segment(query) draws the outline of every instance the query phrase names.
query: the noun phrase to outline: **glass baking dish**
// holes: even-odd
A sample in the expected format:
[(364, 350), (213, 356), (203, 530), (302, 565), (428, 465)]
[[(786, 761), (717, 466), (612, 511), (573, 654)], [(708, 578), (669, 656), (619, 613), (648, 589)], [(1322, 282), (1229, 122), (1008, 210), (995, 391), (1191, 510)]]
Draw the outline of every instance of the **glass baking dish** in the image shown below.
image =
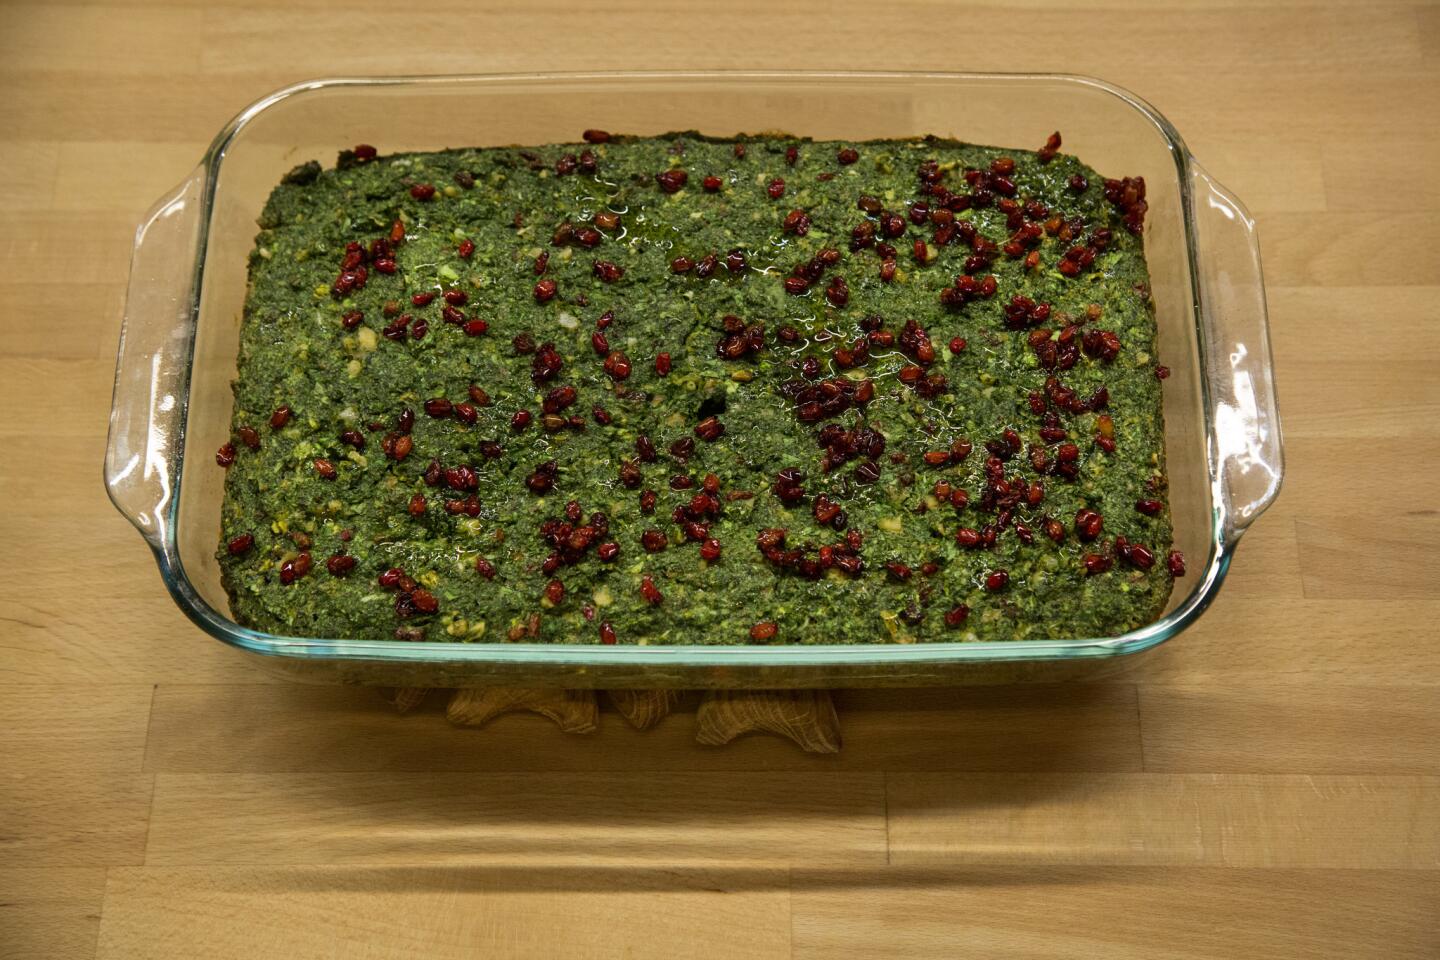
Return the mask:
[[(1243, 532), (1275, 498), (1282, 478), (1281, 436), (1275, 403), (1262, 279), (1253, 224), (1244, 207), (1197, 164), (1170, 123), (1140, 98), (1099, 80), (1059, 75), (819, 72), (552, 73), (548, 74), (322, 80), (295, 85), (260, 100), (224, 127), (192, 174), (153, 208), (137, 232), (116, 376), (105, 476), (110, 498), (153, 548), (164, 581), (180, 608), (205, 631), (274, 670), (304, 680), (408, 686), (537, 685), (571, 687), (811, 687), (1046, 680), (1111, 672), (1180, 632), (1200, 615), (1216, 594)], [(223, 479), (213, 453), (228, 438), (239, 327), (256, 216), (284, 172), (311, 158), (331, 163), (338, 149), (374, 142), (385, 152), (572, 141), (587, 127), (647, 135), (692, 128), (714, 135), (766, 130), (833, 139), (895, 138), (927, 133), (1004, 146), (1036, 149), (1058, 126), (1066, 149), (1109, 177), (1144, 175), (1149, 206), (1145, 243), (1159, 328), (1160, 359), (1173, 371), (1164, 391), (1170, 493), (1176, 540), (1189, 565), (1160, 620), (1124, 635), (1037, 641), (840, 646), (600, 646), (587, 644), (415, 643), (286, 637), (253, 631), (232, 622), (215, 560)]]

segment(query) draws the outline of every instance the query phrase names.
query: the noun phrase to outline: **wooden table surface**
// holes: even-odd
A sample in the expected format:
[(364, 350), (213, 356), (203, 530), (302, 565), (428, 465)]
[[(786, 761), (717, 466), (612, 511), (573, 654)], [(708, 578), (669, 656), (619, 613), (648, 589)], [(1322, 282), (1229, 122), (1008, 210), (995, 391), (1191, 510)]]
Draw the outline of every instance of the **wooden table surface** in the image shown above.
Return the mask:
[[(1407, 2), (1187, 0), (1033, 0), (1006, 11), (903, 2), (672, 4), (448, 1), (430, 4), (178, 2), (0, 4), (0, 519), (0, 958), (705, 957), (1395, 958), (1440, 956), (1440, 483), (1440, 6)], [(695, 746), (684, 715), (642, 736), (607, 715), (598, 735), (566, 738), (537, 716), (508, 716), (484, 731), (451, 729), (436, 708), (397, 718), (369, 692), (275, 683), (193, 628), (168, 600), (144, 544), (104, 498), (100, 468), (132, 231), (143, 210), (190, 168), (220, 124), (257, 95), (312, 75), (544, 69), (729, 66), (920, 67), (1091, 72), (1138, 91), (1172, 118), (1210, 170), (1249, 204), (1261, 229), (1289, 472), (1280, 501), (1249, 533), (1220, 599), (1197, 626), (1123, 682), (1040, 688), (840, 693), (846, 749), (820, 758), (764, 736), (717, 749)]]

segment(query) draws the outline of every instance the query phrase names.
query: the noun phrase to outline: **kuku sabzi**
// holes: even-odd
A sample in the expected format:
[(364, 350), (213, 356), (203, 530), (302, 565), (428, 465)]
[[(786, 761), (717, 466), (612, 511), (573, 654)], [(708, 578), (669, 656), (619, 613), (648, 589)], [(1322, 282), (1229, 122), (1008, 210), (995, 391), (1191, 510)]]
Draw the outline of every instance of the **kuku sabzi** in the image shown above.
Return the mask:
[(1106, 636), (1157, 617), (1184, 562), (1171, 548), (1155, 329), (1142, 250), (1144, 181), (1104, 180), (1051, 142), (1035, 154), (937, 139), (834, 144), (784, 137), (617, 137), (590, 130), (584, 144), (382, 155), (366, 145), (342, 153), (334, 170), (305, 163), (278, 185), (262, 213), (243, 318), (232, 440), (216, 456), (227, 475), (220, 562), (236, 619), (256, 629), (297, 636), (445, 641), (677, 644), (934, 642)]

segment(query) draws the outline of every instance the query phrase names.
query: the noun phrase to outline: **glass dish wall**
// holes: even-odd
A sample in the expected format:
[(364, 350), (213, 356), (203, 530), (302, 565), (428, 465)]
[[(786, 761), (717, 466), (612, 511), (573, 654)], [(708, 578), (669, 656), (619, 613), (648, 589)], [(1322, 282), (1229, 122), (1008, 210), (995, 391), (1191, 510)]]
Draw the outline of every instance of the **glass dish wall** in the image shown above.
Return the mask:
[[(106, 476), (111, 498), (153, 546), (165, 583), (182, 609), (207, 632), (269, 666), (301, 679), (398, 685), (539, 684), (565, 686), (838, 686), (1050, 679), (1110, 669), (1174, 636), (1200, 614), (1218, 589), (1241, 534), (1278, 493), (1282, 470), (1257, 243), (1244, 207), (1202, 171), (1168, 122), (1136, 97), (1098, 80), (1044, 75), (797, 73), (691, 73), (492, 76), (315, 81), (278, 92), (252, 106), (223, 130), (193, 174), (157, 205), (138, 232), (118, 364)], [(932, 134), (1034, 150), (1058, 127), (1066, 150), (1108, 176), (1144, 175), (1149, 203), (1145, 240), (1159, 327), (1160, 360), (1173, 370), (1165, 389), (1166, 442), (1176, 542), (1190, 565), (1160, 621), (1122, 636), (1015, 642), (853, 646), (632, 646), (406, 643), (280, 637), (251, 631), (232, 622), (215, 560), (223, 477), (212, 456), (228, 434), (238, 332), (256, 216), (283, 173), (311, 158), (330, 165), (338, 149), (369, 141), (386, 152), (576, 140), (590, 126), (641, 135), (691, 129), (718, 136), (775, 129), (818, 138), (861, 139)]]

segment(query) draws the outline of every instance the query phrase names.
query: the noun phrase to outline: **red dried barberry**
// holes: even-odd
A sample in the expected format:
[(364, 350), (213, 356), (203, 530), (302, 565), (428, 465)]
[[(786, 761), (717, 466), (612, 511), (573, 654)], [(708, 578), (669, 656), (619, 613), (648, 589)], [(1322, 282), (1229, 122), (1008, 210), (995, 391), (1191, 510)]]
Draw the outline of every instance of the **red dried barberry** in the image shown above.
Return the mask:
[(334, 577), (343, 577), (352, 572), (357, 565), (356, 557), (345, 554), (336, 554), (329, 557), (326, 562), (327, 571)]
[(527, 487), (533, 492), (542, 494), (548, 492), (554, 488), (558, 475), (559, 466), (557, 460), (549, 460), (538, 465), (532, 473), (527, 476), (525, 482)]
[(1101, 514), (1089, 508), (1082, 508), (1075, 514), (1074, 527), (1077, 535), (1084, 542), (1089, 542), (1095, 540), (1103, 530), (1103, 518)]
[(279, 580), (284, 585), (289, 585), (306, 576), (312, 568), (313, 560), (310, 553), (302, 552), (292, 560), (288, 560), (282, 563), (279, 570)]
[(606, 356), (603, 367), (606, 374), (616, 380), (623, 380), (628, 378), (631, 372), (631, 363), (624, 353), (619, 351), (614, 351)]
[(697, 437), (707, 442), (713, 442), (719, 439), (725, 432), (725, 425), (714, 416), (710, 416), (701, 421), (694, 427), (694, 432)]
[(671, 169), (656, 175), (655, 179), (661, 190), (668, 194), (674, 194), (683, 189), (688, 180), (688, 173), (682, 169)]
[(434, 595), (424, 588), (417, 588), (410, 593), (410, 603), (418, 613), (433, 614), (439, 610), (439, 601)]
[(1062, 142), (1060, 133), (1058, 131), (1051, 134), (1047, 139), (1046, 143), (1037, 153), (1037, 159), (1042, 164), (1047, 164), (1058, 152)]

